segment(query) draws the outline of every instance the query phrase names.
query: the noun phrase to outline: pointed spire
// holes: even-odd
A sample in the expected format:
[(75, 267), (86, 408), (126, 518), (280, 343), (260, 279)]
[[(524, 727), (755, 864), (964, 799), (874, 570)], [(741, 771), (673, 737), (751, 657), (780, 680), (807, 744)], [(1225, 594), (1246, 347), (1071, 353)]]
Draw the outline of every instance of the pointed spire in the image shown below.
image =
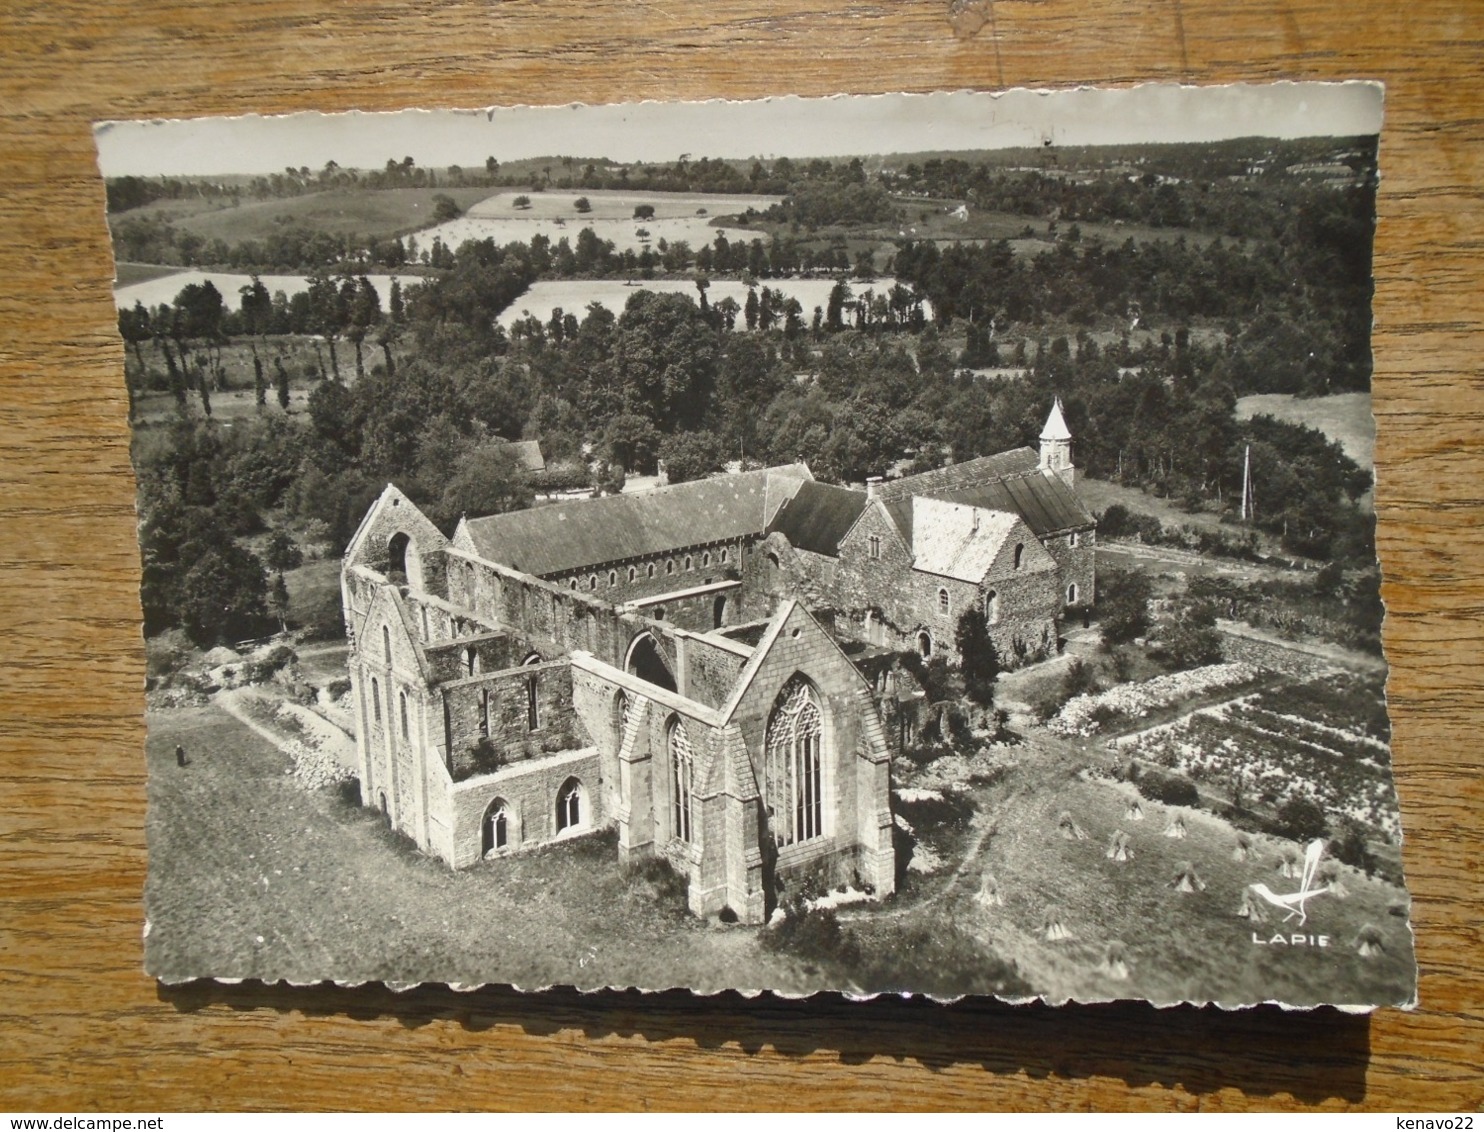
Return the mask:
[(1072, 437), (1064, 418), (1062, 406), (1058, 396), (1054, 403), (1040, 438), (1043, 441), (1053, 441), (1070, 440)]

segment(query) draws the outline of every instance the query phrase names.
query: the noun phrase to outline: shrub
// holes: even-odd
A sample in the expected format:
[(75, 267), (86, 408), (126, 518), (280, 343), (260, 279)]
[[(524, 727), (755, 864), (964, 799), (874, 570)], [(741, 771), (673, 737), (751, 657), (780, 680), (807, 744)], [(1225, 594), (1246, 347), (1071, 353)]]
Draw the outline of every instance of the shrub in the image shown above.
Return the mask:
[(780, 922), (764, 930), (761, 939), (764, 947), (773, 951), (784, 952), (804, 960), (821, 964), (854, 966), (861, 961), (860, 946), (854, 935), (842, 927), (832, 909), (805, 909), (799, 906), (785, 907), (786, 915)]
[(1330, 843), (1329, 850), (1332, 856), (1343, 863), (1362, 870), (1368, 874), (1374, 874), (1377, 868), (1377, 859), (1370, 849), (1369, 842), (1364, 829), (1357, 823), (1349, 819), (1342, 819), (1333, 839)]
[(281, 670), (297, 661), (297, 653), (288, 645), (278, 645), (261, 658), (247, 661), (243, 667), (243, 677), (249, 683), (260, 683), (270, 679)]
[(1307, 841), (1324, 836), (1328, 829), (1327, 819), (1321, 806), (1306, 794), (1295, 793), (1283, 802), (1277, 811), (1275, 828), (1279, 835), (1301, 841)]
[(893, 807), (913, 828), (919, 838), (929, 833), (957, 827), (966, 829), (977, 808), (970, 792), (945, 791), (940, 798), (927, 797), (912, 801), (894, 800)]
[(1199, 806), (1199, 792), (1194, 782), (1185, 776), (1158, 768), (1135, 763), (1130, 766), (1127, 777), (1134, 782), (1141, 794), (1146, 798), (1170, 805), (1193, 807)]
[(505, 751), (496, 745), (490, 737), (484, 735), (468, 750), (476, 773), (491, 773), (506, 765), (509, 761)]

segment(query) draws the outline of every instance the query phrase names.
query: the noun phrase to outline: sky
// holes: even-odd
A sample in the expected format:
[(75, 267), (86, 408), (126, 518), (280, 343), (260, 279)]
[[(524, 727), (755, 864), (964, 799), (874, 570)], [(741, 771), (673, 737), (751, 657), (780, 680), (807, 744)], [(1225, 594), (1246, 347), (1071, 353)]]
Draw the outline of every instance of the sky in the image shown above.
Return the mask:
[(1154, 84), (1115, 90), (1087, 88), (1060, 91), (952, 92), (924, 95), (839, 96), (823, 99), (787, 97), (745, 102), (635, 103), (605, 106), (509, 107), (454, 111), (417, 111), (97, 123), (94, 129), (104, 176), (259, 174), (306, 166), (316, 170), (332, 159), (344, 167), (370, 169), (409, 155), (422, 167), (482, 166), (488, 155), (504, 161), (543, 156), (604, 157), (621, 162), (669, 162), (682, 155), (730, 158), (822, 157), (1005, 148), (1015, 146), (1210, 141), (1236, 137), (1358, 136), (1380, 133), (1383, 96), (1380, 84), (1354, 82), (1188, 87)]

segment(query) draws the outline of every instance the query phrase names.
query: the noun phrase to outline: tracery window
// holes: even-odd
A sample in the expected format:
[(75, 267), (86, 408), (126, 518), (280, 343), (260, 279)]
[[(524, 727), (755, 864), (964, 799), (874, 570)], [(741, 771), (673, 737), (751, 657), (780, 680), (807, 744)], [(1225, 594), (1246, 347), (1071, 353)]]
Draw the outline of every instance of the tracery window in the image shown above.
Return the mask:
[(775, 841), (780, 847), (821, 837), (824, 833), (822, 734), (822, 717), (814, 689), (804, 678), (795, 675), (780, 692), (767, 726), (764, 777), (764, 801)]
[(684, 723), (678, 717), (669, 725), (668, 744), (671, 772), (672, 798), (672, 835), (686, 842), (692, 841), (693, 825), (694, 752)]
[(556, 826), (559, 833), (566, 830), (580, 828), (582, 824), (583, 792), (582, 784), (575, 778), (569, 778), (558, 792), (556, 806)]

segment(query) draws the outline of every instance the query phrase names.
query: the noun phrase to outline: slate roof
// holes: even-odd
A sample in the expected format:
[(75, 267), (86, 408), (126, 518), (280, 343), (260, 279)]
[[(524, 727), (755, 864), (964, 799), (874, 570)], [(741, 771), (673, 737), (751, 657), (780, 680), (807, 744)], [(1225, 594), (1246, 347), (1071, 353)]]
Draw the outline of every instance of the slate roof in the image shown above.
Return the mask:
[(943, 502), (918, 496), (913, 502), (918, 518), (913, 546), (913, 569), (977, 584), (985, 578), (1006, 542), (1021, 525), (1018, 515), (1003, 511), (987, 511), (974, 507)]
[(841, 540), (861, 515), (868, 502), (867, 493), (808, 480), (799, 485), (798, 489), (775, 514), (767, 529), (768, 533), (778, 531), (784, 534), (795, 548), (833, 557), (837, 556)]
[(1065, 420), (1059, 396), (1055, 401), (1042, 432), (1040, 439), (1044, 441), (1054, 440), (1059, 441), (1073, 439)]
[(652, 556), (689, 546), (762, 534), (778, 505), (812, 477), (806, 464), (797, 464), (714, 477), (646, 492), (555, 503), (526, 510), (466, 520), (463, 528), (479, 556), (536, 576), (563, 574), (606, 563)]
[(950, 492), (932, 492), (933, 498), (996, 510), (1009, 510), (1020, 514), (1038, 538), (1061, 531), (1091, 527), (1096, 522), (1075, 491), (1057, 476), (1036, 471)]
[(1023, 448), (884, 484), (880, 493), (889, 516), (910, 544), (914, 533), (911, 498), (919, 496), (1019, 514), (1038, 538), (1062, 531), (1089, 528), (1096, 522), (1075, 491), (1059, 477), (1041, 472), (1034, 450)]
[(876, 494), (884, 500), (895, 499), (906, 496), (927, 495), (941, 497), (942, 493), (1004, 477), (1033, 471), (1038, 467), (1039, 457), (1036, 451), (1027, 446), (882, 483)]

